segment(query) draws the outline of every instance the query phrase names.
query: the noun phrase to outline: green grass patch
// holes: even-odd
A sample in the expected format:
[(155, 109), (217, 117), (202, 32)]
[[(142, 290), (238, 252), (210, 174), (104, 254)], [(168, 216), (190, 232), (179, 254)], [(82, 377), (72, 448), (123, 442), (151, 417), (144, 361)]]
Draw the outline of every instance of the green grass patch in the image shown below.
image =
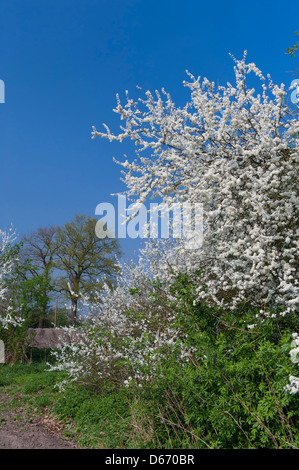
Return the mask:
[(86, 448), (135, 448), (137, 444), (130, 436), (131, 424), (130, 408), (128, 402), (127, 389), (115, 389), (99, 394), (94, 391), (85, 389), (75, 384), (60, 392), (56, 385), (63, 377), (61, 373), (55, 371), (49, 372), (45, 363), (37, 362), (30, 364), (1, 365), (0, 370), (0, 392), (7, 394), (13, 399), (9, 402), (9, 407), (20, 408), (20, 401), (30, 416), (36, 415), (51, 414), (64, 425), (64, 436)]

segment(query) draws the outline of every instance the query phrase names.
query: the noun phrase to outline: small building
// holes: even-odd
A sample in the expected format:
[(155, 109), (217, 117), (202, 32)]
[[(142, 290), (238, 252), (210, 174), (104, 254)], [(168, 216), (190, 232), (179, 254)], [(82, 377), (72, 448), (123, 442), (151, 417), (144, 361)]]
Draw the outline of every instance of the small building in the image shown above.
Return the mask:
[(42, 349), (50, 348), (55, 349), (59, 347), (59, 345), (63, 344), (80, 343), (81, 341), (86, 342), (86, 336), (83, 331), (79, 330), (69, 330), (61, 328), (28, 328), (28, 346), (31, 347)]

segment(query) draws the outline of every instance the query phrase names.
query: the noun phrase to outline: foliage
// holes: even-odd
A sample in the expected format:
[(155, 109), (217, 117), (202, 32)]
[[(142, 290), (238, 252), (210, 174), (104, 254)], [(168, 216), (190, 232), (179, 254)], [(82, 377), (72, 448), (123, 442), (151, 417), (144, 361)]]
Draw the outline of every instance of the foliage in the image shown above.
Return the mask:
[(37, 325), (38, 328), (46, 327), (49, 322), (47, 317), (52, 293), (54, 289), (53, 275), (54, 259), (56, 253), (55, 238), (57, 230), (57, 227), (49, 226), (51, 227), (39, 228), (36, 231), (22, 237), (22, 248), (20, 254), (21, 261), (25, 265), (27, 263), (30, 276), (25, 276), (26, 278), (30, 277), (29, 282), (39, 285), (40, 295), (39, 313)]
[(72, 221), (58, 228), (55, 241), (56, 245), (56, 255), (54, 265), (57, 270), (63, 272), (56, 280), (56, 287), (58, 291), (63, 292), (72, 303), (71, 321), (73, 325), (76, 323), (77, 315), (77, 308), (78, 300), (87, 296), (92, 299), (95, 291), (101, 291), (104, 282), (111, 285), (118, 270), (117, 263), (117, 258), (120, 254), (119, 243), (117, 239), (100, 239), (96, 236), (95, 227), (97, 220), (81, 215), (77, 215)]
[[(291, 57), (295, 57), (295, 55), (299, 48), (299, 46), (298, 42), (296, 42), (293, 47), (288, 47), (286, 51), (286, 54), (290, 55)], [(297, 31), (295, 31), (295, 33), (298, 37), (299, 36), (299, 32)]]
[(45, 271), (41, 271), (35, 266), (33, 266), (31, 260), (25, 259), (22, 264), (20, 261), (16, 261), (15, 265), (12, 271), (12, 275), (8, 285), (10, 292), (10, 304), (14, 311), (19, 311), (21, 316), (25, 321), (27, 327), (41, 327), (40, 320), (41, 312), (45, 315), (50, 302), (49, 295), (52, 289), (51, 281), (48, 275)]
[(6, 362), (14, 363), (19, 360), (23, 361), (26, 357), (26, 349), (28, 342), (27, 331), (29, 327), (40, 327), (41, 314), (44, 317), (47, 312), (49, 301), (48, 295), (52, 288), (48, 274), (42, 271), (28, 259), (21, 256), (22, 248), (22, 242), (9, 247), (9, 258), (13, 260), (10, 270), (5, 279), (5, 285), (6, 289), (5, 300), (3, 304), (3, 309), (10, 312), (10, 316), (15, 320), (0, 326), (0, 337), (5, 343), (5, 358)]

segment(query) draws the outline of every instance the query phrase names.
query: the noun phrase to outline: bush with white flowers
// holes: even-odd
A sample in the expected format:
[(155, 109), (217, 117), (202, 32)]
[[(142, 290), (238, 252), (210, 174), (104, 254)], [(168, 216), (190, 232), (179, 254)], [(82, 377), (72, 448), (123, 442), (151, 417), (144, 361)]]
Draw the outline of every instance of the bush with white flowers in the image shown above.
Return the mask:
[(13, 265), (15, 258), (13, 254), (9, 253), (9, 251), (15, 239), (15, 234), (12, 230), (6, 231), (2, 231), (0, 228), (0, 327), (6, 329), (10, 327), (10, 326), (14, 327), (19, 325), (22, 323), (22, 319), (15, 315), (12, 308), (9, 304), (9, 290), (8, 286), (7, 281), (12, 270)]
[(179, 260), (173, 260), (172, 255), (167, 246), (167, 242), (158, 242), (148, 243), (144, 249), (140, 251), (140, 257), (137, 263), (124, 263), (120, 266), (121, 271), (117, 279), (117, 285), (112, 288), (106, 285), (104, 291), (91, 304), (86, 298), (86, 304), (89, 309), (89, 314), (85, 328), (85, 341), (69, 345), (62, 344), (53, 354), (55, 358), (55, 364), (50, 366), (50, 370), (58, 370), (65, 371), (70, 379), (77, 382), (100, 387), (104, 379), (127, 385), (133, 377), (138, 381), (147, 380), (156, 375), (155, 362), (164, 357), (168, 350), (176, 346), (178, 358), (183, 364), (188, 357), (189, 352), (183, 342), (184, 334), (174, 326), (176, 314), (174, 310), (166, 307), (167, 300), (171, 300), (168, 285), (159, 279), (170, 279)]
[[(167, 240), (148, 245), (135, 266), (123, 266), (115, 289), (107, 289), (91, 307), (90, 322), (87, 333), (91, 339), (88, 346), (82, 345), (80, 351), (67, 347), (60, 352), (58, 367), (68, 371), (74, 379), (91, 379), (91, 370), (98, 379), (113, 377), (118, 367), (123, 383), (128, 385), (133, 378), (141, 382), (155, 376), (157, 363), (171, 351), (175, 352), (176, 360), (185, 365), (192, 353), (187, 347), (186, 334), (177, 327), (176, 319), (177, 311), (169, 306), (175, 301), (170, 289), (171, 282), (180, 272), (193, 276), (196, 282), (196, 302), (240, 315), (242, 305), (249, 306), (257, 312), (256, 323), (245, 326), (254, 334), (255, 326), (265, 318), (277, 318), (298, 310), (299, 293), (296, 272), (298, 268), (298, 190), (299, 122), (289, 111), (285, 103), (286, 91), (284, 85), (274, 85), (270, 77), (265, 78), (255, 64), (246, 62), (246, 53), (242, 60), (235, 60), (235, 85), (217, 86), (206, 78), (202, 80), (189, 74), (190, 81), (183, 84), (190, 90), (190, 101), (183, 107), (176, 106), (169, 94), (162, 90), (162, 94), (146, 92), (144, 99), (134, 100), (128, 96), (124, 106), (118, 96), (115, 111), (125, 123), (119, 134), (113, 134), (105, 124), (106, 132), (93, 131), (93, 137), (99, 136), (114, 141), (132, 140), (136, 147), (136, 158), (126, 158), (120, 164), (123, 168), (127, 196), (135, 201), (136, 214), (143, 204), (151, 198), (160, 198), (166, 207), (171, 208), (177, 203), (204, 204), (204, 221), (203, 244), (190, 249), (181, 239), (173, 243)], [(292, 394), (297, 379), (292, 376)], [(256, 89), (251, 85), (256, 80)]]

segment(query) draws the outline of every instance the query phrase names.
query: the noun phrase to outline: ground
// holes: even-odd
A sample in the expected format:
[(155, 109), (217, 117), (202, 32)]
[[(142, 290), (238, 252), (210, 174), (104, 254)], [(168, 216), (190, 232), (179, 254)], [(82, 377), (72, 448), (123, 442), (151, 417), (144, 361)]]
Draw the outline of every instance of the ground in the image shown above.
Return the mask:
[(41, 417), (36, 416), (30, 417), (24, 409), (20, 407), (16, 410), (12, 410), (9, 403), (12, 398), (0, 390), (0, 449), (74, 449), (78, 448), (75, 444), (66, 440), (62, 437), (61, 426), (50, 416), (45, 415)]

